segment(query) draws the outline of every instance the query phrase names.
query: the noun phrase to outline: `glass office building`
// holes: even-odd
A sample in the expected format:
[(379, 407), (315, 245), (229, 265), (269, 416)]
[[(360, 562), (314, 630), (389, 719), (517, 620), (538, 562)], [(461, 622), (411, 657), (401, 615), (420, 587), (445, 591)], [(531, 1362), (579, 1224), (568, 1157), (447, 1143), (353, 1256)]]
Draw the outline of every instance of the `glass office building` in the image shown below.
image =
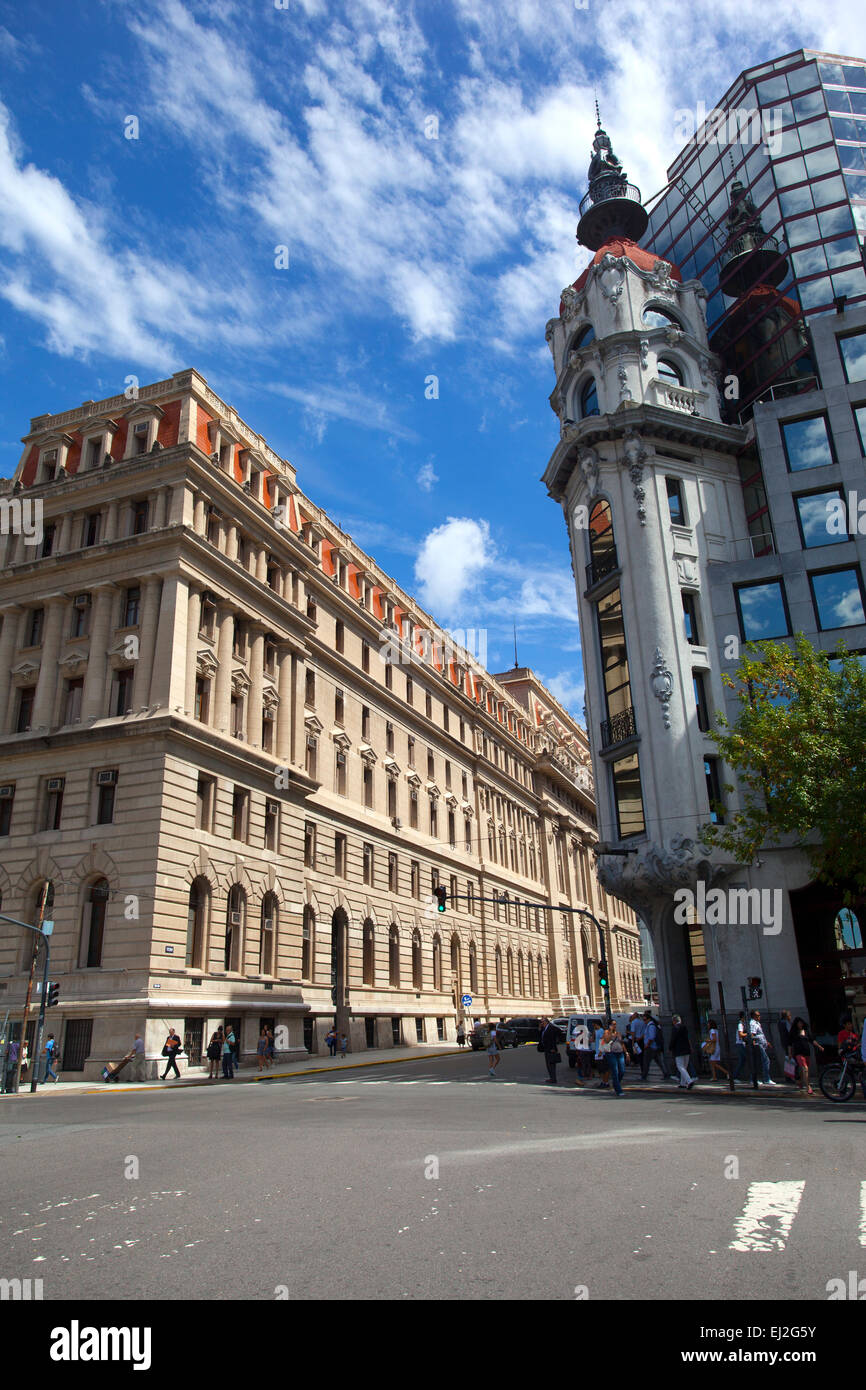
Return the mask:
[(866, 304), (864, 241), (866, 237), (866, 62), (802, 49), (742, 73), (668, 169), (669, 184), (652, 207), (644, 246), (678, 265), (684, 279), (699, 277), (708, 291), (707, 317), (712, 345), (739, 380), (740, 392), (728, 418), (748, 418), (753, 403), (813, 387), (818, 384), (807, 329), (811, 317)]

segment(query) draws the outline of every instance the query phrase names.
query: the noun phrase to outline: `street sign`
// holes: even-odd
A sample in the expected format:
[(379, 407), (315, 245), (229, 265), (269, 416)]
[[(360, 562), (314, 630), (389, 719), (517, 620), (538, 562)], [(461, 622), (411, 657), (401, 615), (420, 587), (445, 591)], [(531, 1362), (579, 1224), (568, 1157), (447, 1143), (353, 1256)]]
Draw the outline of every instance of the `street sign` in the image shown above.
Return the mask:
[(472, 996), (469, 994), (464, 994), (461, 998), (461, 1003), (465, 1006), (470, 1006), (472, 1003)]
[(48, 921), (44, 921), (42, 925), (42, 931), (45, 936), (50, 936), (53, 932), (54, 923), (52, 919)]

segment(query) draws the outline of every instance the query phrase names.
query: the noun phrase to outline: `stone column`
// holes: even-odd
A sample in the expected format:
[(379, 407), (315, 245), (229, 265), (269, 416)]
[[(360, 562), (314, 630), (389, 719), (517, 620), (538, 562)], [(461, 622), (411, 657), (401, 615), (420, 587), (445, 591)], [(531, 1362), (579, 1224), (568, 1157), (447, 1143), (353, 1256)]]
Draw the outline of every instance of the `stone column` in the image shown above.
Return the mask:
[(206, 534), (206, 497), (200, 492), (195, 494), (193, 521), (193, 528), (196, 533), (202, 536)]
[(197, 664), (197, 644), (201, 620), (201, 591), (190, 584), (187, 629), (187, 656), (184, 711), (194, 717)]
[(228, 521), (224, 523), (225, 544), (224, 548), (227, 558), (231, 560), (236, 560), (238, 553), (238, 529), (234, 522)]
[(171, 711), (182, 709), (185, 694), (188, 599), (188, 582), (185, 577), (176, 574), (164, 576), (159, 613), (159, 619), (148, 703)]
[(263, 690), (264, 628), (257, 625), (251, 625), (249, 637), (250, 642), (249, 673), (251, 682), (246, 713), (246, 735), (248, 743), (260, 747), (262, 743), (262, 722)]
[(164, 529), (168, 524), (171, 507), (171, 489), (166, 485), (159, 489), (157, 496), (157, 505), (151, 529)]
[(293, 745), (293, 695), (293, 654), (288, 647), (281, 647), (278, 652), (278, 692), (280, 701), (277, 713), (276, 742), (275, 755), (280, 764), (287, 765), (294, 760)]
[(263, 545), (259, 545), (256, 550), (255, 569), (255, 576), (258, 581), (264, 584), (267, 580), (267, 548)]
[(10, 670), (17, 647), (19, 623), (22, 610), (20, 606), (12, 604), (5, 607), (2, 611), (3, 623), (0, 635), (0, 730), (7, 729), (8, 708), (11, 686), (11, 677)]
[(46, 601), (47, 612), (42, 647), (42, 655), (31, 720), (31, 727), (34, 731), (51, 725), (57, 686), (59, 651), (64, 617), (68, 609), (68, 601), (65, 597), (55, 596)]
[(82, 703), (82, 723), (102, 717), (108, 712), (103, 708), (104, 693), (107, 667), (107, 650), (111, 629), (112, 611), (117, 587), (111, 583), (97, 587), (92, 622), (88, 664), (84, 680)]
[(217, 649), (218, 670), (216, 674), (213, 709), (213, 727), (219, 732), (228, 733), (230, 727), (231, 705), (231, 689), (233, 634), (233, 612), (228, 606), (219, 605), (217, 619), (218, 638)]
[(58, 540), (56, 548), (56, 553), (61, 554), (67, 553), (71, 548), (72, 529), (74, 522), (73, 513), (67, 510), (62, 519)]
[(105, 542), (114, 540), (118, 536), (119, 510), (119, 504), (117, 500), (114, 500), (109, 503), (107, 508), (103, 538)]
[(161, 579), (157, 576), (150, 575), (143, 580), (141, 616), (139, 628), (139, 652), (135, 672), (132, 701), (133, 712), (137, 712), (148, 705), (148, 695), (153, 667), (157, 630), (157, 617)]

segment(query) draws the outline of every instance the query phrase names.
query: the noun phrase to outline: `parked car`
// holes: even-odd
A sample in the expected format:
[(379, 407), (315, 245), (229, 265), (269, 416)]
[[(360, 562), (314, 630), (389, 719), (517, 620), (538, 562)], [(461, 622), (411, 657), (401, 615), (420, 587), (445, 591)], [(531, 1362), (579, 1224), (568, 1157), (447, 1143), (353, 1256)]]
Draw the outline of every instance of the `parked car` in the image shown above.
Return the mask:
[(525, 1017), (521, 1016), (507, 1020), (507, 1027), (515, 1032), (519, 1044), (536, 1043), (541, 1039), (541, 1022), (540, 1017)]
[[(490, 1025), (486, 1023), (475, 1024), (474, 1030), (469, 1034), (469, 1041), (473, 1050), (481, 1050), (486, 1049), (489, 1041)], [(506, 1025), (496, 1024), (497, 1038), (502, 1048), (509, 1046), (516, 1048), (519, 1044), (515, 1031)]]

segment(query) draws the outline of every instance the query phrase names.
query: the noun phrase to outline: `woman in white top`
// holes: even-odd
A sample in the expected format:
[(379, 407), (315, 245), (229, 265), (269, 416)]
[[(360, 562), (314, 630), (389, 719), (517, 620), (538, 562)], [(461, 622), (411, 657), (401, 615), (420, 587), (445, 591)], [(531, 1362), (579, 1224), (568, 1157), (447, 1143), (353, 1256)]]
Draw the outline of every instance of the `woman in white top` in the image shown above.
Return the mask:
[(711, 1018), (708, 1022), (709, 1033), (707, 1041), (704, 1045), (704, 1051), (711, 1069), (711, 1080), (717, 1080), (717, 1070), (721, 1072), (725, 1078), (729, 1080), (729, 1072), (721, 1065), (720, 1054), (720, 1038), (717, 1023)]

